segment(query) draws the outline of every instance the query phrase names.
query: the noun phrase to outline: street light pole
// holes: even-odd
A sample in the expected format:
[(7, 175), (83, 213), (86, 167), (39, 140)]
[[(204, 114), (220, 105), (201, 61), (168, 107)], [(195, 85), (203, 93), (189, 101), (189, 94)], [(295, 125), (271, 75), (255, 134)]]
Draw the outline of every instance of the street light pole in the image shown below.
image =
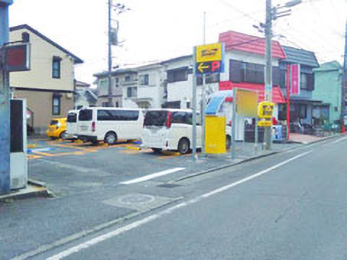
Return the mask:
[(113, 107), (112, 96), (112, 79), (111, 75), (112, 71), (112, 40), (111, 23), (112, 17), (111, 19), (112, 4), (112, 0), (109, 0), (108, 3), (108, 107)]
[[(272, 5), (271, 0), (266, 0), (266, 22), (265, 26), (266, 46), (266, 57), (265, 80), (265, 100), (271, 102), (272, 102), (272, 18), (273, 20), (272, 13)], [(272, 142), (272, 128), (270, 127), (265, 127), (264, 137), (265, 141), (265, 149), (267, 150), (271, 150)]]
[[(0, 130), (0, 194), (10, 193), (10, 94), (9, 77), (9, 73), (4, 70), (3, 65), (0, 64)], [(3, 50), (4, 44), (9, 41), (9, 6), (14, 2), (11, 0), (2, 0), (0, 3), (0, 51), (4, 54)]]
[(346, 104), (345, 100), (347, 84), (347, 21), (346, 19), (345, 30), (345, 43), (344, 60), (343, 67), (342, 78), (341, 103), (341, 129), (343, 133), (344, 131), (344, 124), (345, 108)]

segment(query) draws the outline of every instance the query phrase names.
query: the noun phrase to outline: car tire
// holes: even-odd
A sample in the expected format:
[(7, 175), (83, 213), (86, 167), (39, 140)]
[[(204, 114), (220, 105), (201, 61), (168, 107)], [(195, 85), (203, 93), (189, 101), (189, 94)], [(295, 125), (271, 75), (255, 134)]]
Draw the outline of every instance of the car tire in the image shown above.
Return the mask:
[(182, 154), (187, 154), (189, 152), (190, 148), (190, 144), (188, 139), (187, 138), (184, 138), (180, 139), (180, 140), (178, 144), (178, 151)]
[(150, 148), (152, 149), (154, 153), (160, 153), (162, 150), (163, 149), (157, 148)]
[(112, 145), (116, 143), (117, 141), (117, 137), (116, 133), (112, 132), (109, 132), (105, 135), (104, 142), (110, 145)]
[(64, 140), (67, 136), (67, 135), (66, 131), (63, 131), (59, 136), (59, 138)]

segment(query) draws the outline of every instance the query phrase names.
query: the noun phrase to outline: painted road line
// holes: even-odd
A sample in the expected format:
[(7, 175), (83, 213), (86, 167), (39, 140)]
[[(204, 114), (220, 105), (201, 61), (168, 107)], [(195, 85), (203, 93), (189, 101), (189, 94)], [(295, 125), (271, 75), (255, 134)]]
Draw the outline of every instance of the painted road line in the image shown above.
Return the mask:
[(167, 170), (152, 174), (148, 175), (135, 179), (123, 182), (119, 183), (121, 184), (125, 184), (126, 185), (143, 182), (148, 180), (163, 176), (169, 174), (180, 171), (184, 170), (185, 168), (178, 167), (180, 168), (175, 168)]
[(345, 140), (347, 139), (347, 137), (341, 137), (343, 138), (339, 138), (331, 142), (326, 143), (322, 146), (330, 146)]
[(99, 243), (141, 226), (147, 223), (151, 222), (164, 216), (170, 214), (178, 209), (194, 204), (203, 200), (209, 197), (225, 191), (254, 179), (264, 174), (274, 170), (283, 166), (290, 162), (309, 154), (313, 151), (310, 150), (289, 159), (264, 170), (248, 177), (242, 179), (238, 181), (222, 187), (212, 191), (199, 196), (186, 202), (184, 202), (147, 217), (141, 220), (136, 221), (130, 224), (114, 230), (105, 234), (99, 236), (63, 251), (46, 259), (51, 260), (58, 260), (67, 257), (84, 249), (86, 249)]
[(43, 152), (55, 150), (55, 148), (51, 147), (47, 147), (49, 148), (43, 148), (31, 149), (27, 149), (27, 153), (29, 154), (37, 152)]

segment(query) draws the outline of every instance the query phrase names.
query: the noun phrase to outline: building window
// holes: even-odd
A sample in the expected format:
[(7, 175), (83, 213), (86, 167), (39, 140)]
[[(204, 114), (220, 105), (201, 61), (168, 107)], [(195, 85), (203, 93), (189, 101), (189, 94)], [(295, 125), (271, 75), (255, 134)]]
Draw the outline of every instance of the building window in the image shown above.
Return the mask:
[(127, 97), (130, 98), (137, 97), (137, 87), (128, 87), (127, 90)]
[(199, 86), (203, 85), (203, 76), (201, 75), (197, 75), (197, 79), (196, 77), (197, 82), (197, 86)]
[(149, 85), (149, 75), (147, 74), (143, 75), (140, 75), (139, 78), (139, 84), (142, 85)]
[(108, 102), (102, 102), (102, 107), (108, 107)]
[(61, 58), (57, 57), (53, 57), (52, 66), (52, 77), (55, 78), (60, 78), (61, 76)]
[(25, 32), (23, 32), (22, 35), (22, 39), (23, 43), (29, 43), (30, 41), (30, 37), (29, 33)]
[(207, 74), (205, 78), (205, 83), (207, 84), (212, 83), (216, 83), (220, 81), (220, 74), (218, 73), (215, 73), (211, 74)]
[(187, 81), (188, 79), (188, 68), (186, 67), (182, 68), (180, 68), (167, 71), (168, 84), (169, 83), (171, 83), (183, 81)]
[(125, 76), (125, 81), (127, 82), (131, 81), (131, 77), (129, 76)]
[(255, 83), (264, 83), (264, 65), (250, 63), (246, 63), (246, 67), (244, 73), (244, 78), (246, 82)]
[(306, 118), (307, 116), (307, 105), (305, 104), (299, 104), (299, 118)]
[(61, 111), (61, 96), (56, 94), (53, 94), (52, 105), (52, 115), (60, 115)]
[(300, 78), (300, 88), (304, 90), (307, 90), (308, 88), (307, 74), (303, 73), (301, 73)]
[(117, 100), (115, 103), (115, 107), (119, 107), (119, 102)]
[(118, 88), (119, 86), (119, 79), (117, 76), (115, 79), (115, 87)]

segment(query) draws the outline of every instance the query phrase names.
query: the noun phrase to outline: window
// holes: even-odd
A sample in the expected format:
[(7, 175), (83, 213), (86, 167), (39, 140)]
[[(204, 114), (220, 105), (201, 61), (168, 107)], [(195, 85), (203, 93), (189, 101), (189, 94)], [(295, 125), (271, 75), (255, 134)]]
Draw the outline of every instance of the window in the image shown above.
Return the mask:
[(307, 79), (307, 74), (303, 73), (301, 73), (300, 78), (300, 88), (304, 90), (306, 90), (308, 88)]
[(264, 83), (264, 65), (250, 63), (246, 63), (246, 66), (244, 74), (244, 81), (252, 83)]
[(102, 79), (104, 80), (100, 80), (99, 85), (100, 83), (100, 89), (103, 93), (104, 92), (108, 90), (108, 79)]
[(137, 87), (128, 87), (127, 90), (127, 96), (128, 98), (137, 97)]
[(167, 118), (167, 111), (148, 111), (145, 116), (144, 122), (144, 126), (164, 126)]
[(306, 118), (307, 116), (307, 105), (305, 104), (299, 104), (299, 118)]
[(53, 57), (52, 66), (52, 77), (55, 78), (60, 78), (61, 76), (61, 58), (57, 57)]
[(117, 102), (119, 101), (115, 102), (115, 107), (119, 107), (119, 102)]
[(52, 114), (55, 115), (60, 115), (61, 109), (61, 99), (60, 95), (54, 94), (53, 93), (52, 106)]
[(77, 114), (75, 113), (69, 113), (67, 117), (67, 122), (70, 123), (76, 123), (77, 121)]
[(139, 81), (140, 85), (149, 85), (149, 75), (147, 74), (143, 75), (140, 75), (139, 77)]
[(197, 86), (203, 85), (203, 76), (201, 75), (197, 75)]
[(102, 121), (137, 121), (139, 117), (139, 111), (135, 110), (103, 110), (101, 109), (97, 111), (97, 120)]
[(115, 87), (118, 88), (119, 86), (119, 79), (117, 76), (115, 79)]
[(188, 79), (188, 68), (186, 67), (182, 67), (184, 68), (180, 68), (167, 71), (168, 84), (169, 83), (171, 83), (183, 81), (187, 81)]
[(125, 81), (127, 82), (131, 81), (131, 77), (129, 76), (125, 76)]
[(30, 41), (30, 37), (29, 33), (25, 32), (23, 32), (22, 35), (22, 39), (23, 43), (29, 43)]
[(172, 115), (172, 123), (183, 124), (187, 124), (192, 125), (192, 115), (191, 113), (183, 112), (173, 112)]
[(79, 121), (91, 121), (92, 119), (93, 111), (89, 109), (82, 109), (81, 111), (80, 109), (79, 116)]
[(108, 102), (102, 102), (102, 107), (108, 107)]
[(214, 73), (212, 74), (207, 74), (205, 78), (205, 82), (206, 84), (219, 82), (220, 80), (220, 74), (218, 73)]

